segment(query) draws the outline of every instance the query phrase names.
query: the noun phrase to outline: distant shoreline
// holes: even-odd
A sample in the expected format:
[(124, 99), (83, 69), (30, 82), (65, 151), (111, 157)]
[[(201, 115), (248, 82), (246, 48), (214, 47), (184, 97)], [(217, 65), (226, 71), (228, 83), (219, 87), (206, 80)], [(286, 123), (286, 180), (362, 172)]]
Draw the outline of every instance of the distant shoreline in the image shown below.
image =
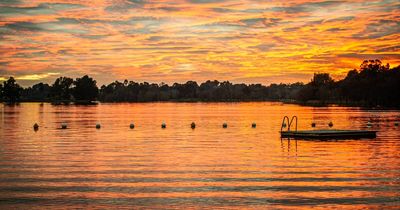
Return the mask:
[(12, 76), (0, 86), (0, 100), (10, 102), (47, 102), (55, 104), (68, 104), (72, 103), (84, 105), (93, 105), (93, 101), (102, 102), (159, 102), (163, 101), (170, 102), (238, 102), (273, 101), (317, 107), (332, 106), (351, 106), (371, 108), (400, 108), (400, 91), (395, 91), (400, 89), (400, 65), (391, 69), (389, 64), (384, 65), (380, 60), (365, 60), (360, 66), (360, 70), (350, 70), (345, 78), (336, 81), (327, 73), (315, 73), (308, 84), (304, 84), (299, 82), (290, 84), (272, 84), (268, 86), (260, 84), (234, 84), (228, 81), (208, 80), (200, 84), (195, 81), (188, 81), (182, 84), (174, 83), (173, 85), (150, 83), (145, 82), (141, 83), (126, 80), (122, 82), (116, 81), (98, 88), (96, 80), (86, 75), (80, 78), (58, 77), (52, 85), (39, 83), (27, 88), (22, 88)]

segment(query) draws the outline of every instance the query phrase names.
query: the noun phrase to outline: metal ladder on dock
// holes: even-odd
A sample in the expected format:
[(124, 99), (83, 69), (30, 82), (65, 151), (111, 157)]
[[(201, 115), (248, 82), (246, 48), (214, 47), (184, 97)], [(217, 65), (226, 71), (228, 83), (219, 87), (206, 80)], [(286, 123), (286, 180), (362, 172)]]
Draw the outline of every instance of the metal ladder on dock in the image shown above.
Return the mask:
[[(297, 132), (297, 127), (298, 117), (296, 116), (292, 116), (291, 120), (290, 121), (288, 116), (284, 116), (281, 127), (281, 131), (282, 133), (283, 129), (287, 127), (287, 131), (290, 131), (293, 121), (295, 120), (295, 132)], [(286, 125), (285, 121), (286, 119), (287, 123)]]

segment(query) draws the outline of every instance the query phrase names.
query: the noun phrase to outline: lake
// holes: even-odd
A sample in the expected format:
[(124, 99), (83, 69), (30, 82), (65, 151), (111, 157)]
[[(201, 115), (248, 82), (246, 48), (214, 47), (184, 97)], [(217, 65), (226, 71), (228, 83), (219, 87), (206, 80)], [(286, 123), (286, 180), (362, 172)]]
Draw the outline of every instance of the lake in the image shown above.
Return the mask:
[[(101, 104), (94, 106), (54, 106), (49, 104), (25, 103), (15, 106), (0, 105), (0, 209), (23, 208), (27, 209), (60, 208), (94, 208), (197, 209), (201, 208), (210, 209), (221, 208), (234, 209), (286, 208), (299, 209), (312, 207), (349, 209), (360, 208), (395, 208), (400, 206), (400, 127), (393, 125), (400, 120), (400, 112), (393, 110), (372, 110), (344, 107), (306, 107), (277, 103), (256, 102), (252, 103), (161, 103)], [(333, 121), (333, 129), (366, 129), (378, 131), (376, 139), (328, 141), (281, 140), (279, 132), (284, 115), (297, 115), (299, 119), (298, 129), (311, 129), (311, 123), (315, 121), (317, 129), (328, 128), (328, 123)], [(41, 127), (35, 132), (32, 127), (37, 122)], [(68, 129), (59, 129), (64, 122), (68, 124)], [(366, 125), (368, 120), (374, 124), (370, 129)], [(166, 122), (166, 129), (161, 129), (161, 122)], [(196, 129), (189, 128), (192, 122), (196, 123)], [(101, 129), (95, 129), (96, 122), (101, 124)], [(224, 121), (228, 124), (228, 128), (221, 128)], [(258, 123), (256, 128), (250, 127), (253, 122)], [(136, 124), (134, 129), (129, 128), (130, 123)]]

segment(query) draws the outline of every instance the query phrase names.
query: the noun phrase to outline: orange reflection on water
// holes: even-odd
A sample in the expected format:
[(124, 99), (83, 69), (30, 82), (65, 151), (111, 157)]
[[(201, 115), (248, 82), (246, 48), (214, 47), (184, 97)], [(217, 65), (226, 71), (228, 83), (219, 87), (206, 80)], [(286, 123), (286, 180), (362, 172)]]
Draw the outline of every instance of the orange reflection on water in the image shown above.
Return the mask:
[[(316, 108), (260, 102), (256, 103), (168, 103), (102, 104), (95, 106), (52, 106), (33, 103), (1, 107), (0, 160), (0, 189), (3, 208), (24, 207), (29, 204), (56, 207), (67, 205), (82, 207), (82, 202), (90, 203), (94, 207), (145, 207), (154, 208), (161, 206), (174, 208), (203, 207), (249, 208), (253, 206), (296, 207), (305, 208), (318, 204), (340, 209), (355, 204), (373, 208), (384, 205), (395, 206), (399, 204), (400, 180), (399, 133), (393, 122), (400, 119), (398, 111), (374, 111), (355, 108), (326, 107)], [(375, 122), (373, 129), (379, 130), (377, 139), (334, 141), (307, 141), (281, 140), (279, 134), (282, 118), (286, 115), (297, 115), (299, 119), (299, 129), (311, 129), (310, 122), (317, 122), (317, 128), (325, 128), (331, 120), (338, 129), (364, 129), (367, 121)], [(32, 126), (37, 121), (40, 125), (40, 130), (34, 133)], [(61, 122), (68, 122), (68, 130), (59, 129)], [(197, 128), (190, 129), (190, 122), (196, 122)], [(167, 128), (161, 129), (161, 122), (166, 122)], [(228, 128), (222, 128), (222, 122), (228, 122)], [(257, 122), (257, 128), (251, 128), (251, 122)], [(101, 123), (101, 129), (95, 129), (95, 123)], [(131, 122), (135, 123), (135, 129), (128, 128)]]

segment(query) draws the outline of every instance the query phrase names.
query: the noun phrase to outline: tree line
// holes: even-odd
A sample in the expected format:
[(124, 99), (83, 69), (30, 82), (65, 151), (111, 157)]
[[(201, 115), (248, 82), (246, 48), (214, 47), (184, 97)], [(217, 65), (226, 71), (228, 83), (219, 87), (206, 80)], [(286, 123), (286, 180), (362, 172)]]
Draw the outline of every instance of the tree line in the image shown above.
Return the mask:
[(216, 80), (210, 80), (200, 84), (194, 81), (189, 81), (182, 84), (176, 83), (169, 85), (164, 83), (158, 84), (144, 82), (140, 83), (126, 80), (122, 82), (116, 81), (98, 88), (95, 80), (87, 75), (76, 79), (65, 77), (57, 78), (52, 85), (39, 83), (27, 88), (23, 88), (16, 83), (15, 79), (11, 77), (0, 86), (0, 99), (5, 102), (12, 103), (23, 101), (47, 101), (55, 103), (88, 103), (92, 101), (111, 102), (140, 102), (165, 101), (280, 101), (316, 105), (336, 104), (347, 105), (400, 107), (400, 66), (391, 69), (389, 64), (383, 65), (380, 60), (366, 60), (361, 64), (359, 69), (350, 70), (344, 79), (335, 82), (328, 73), (315, 73), (310, 82), (306, 84), (301, 83), (285, 84), (272, 84), (268, 86), (257, 84), (233, 84), (228, 81), (221, 82)]

